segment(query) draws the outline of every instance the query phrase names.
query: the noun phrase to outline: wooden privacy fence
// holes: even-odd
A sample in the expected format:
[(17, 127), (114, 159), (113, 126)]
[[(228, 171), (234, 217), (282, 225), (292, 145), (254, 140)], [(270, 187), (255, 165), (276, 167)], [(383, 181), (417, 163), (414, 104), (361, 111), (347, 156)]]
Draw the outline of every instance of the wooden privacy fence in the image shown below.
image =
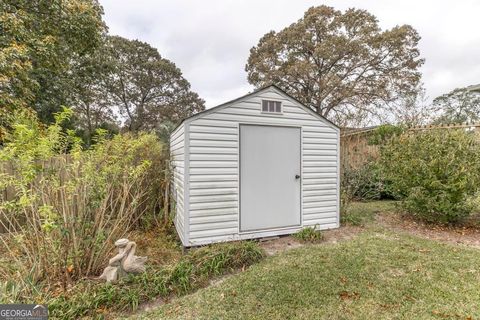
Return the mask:
[[(7, 201), (12, 200), (15, 198), (16, 192), (11, 187), (7, 187), (3, 189), (0, 189), (0, 201)], [(13, 175), (14, 171), (13, 165), (12, 163), (4, 162), (5, 163), (0, 163), (0, 174), (2, 174)]]
[[(66, 165), (71, 162), (71, 156), (65, 155), (49, 158), (51, 159), (36, 161), (35, 165), (42, 168), (46, 172), (54, 172), (57, 177), (60, 184), (64, 184), (70, 178), (65, 169)], [(20, 173), (16, 167), (14, 162), (4, 161), (0, 163), (0, 176), (6, 176), (10, 179), (20, 179)], [(19, 196), (18, 191), (13, 185), (7, 185), (0, 189), (0, 205), (1, 205), (8, 201), (18, 200)], [(5, 221), (3, 216), (0, 216), (0, 234), (8, 231)], [(39, 180), (43, 178), (43, 174), (39, 174), (29, 185), (30, 189), (34, 189), (39, 182)], [(19, 223), (23, 223), (21, 218), (17, 218)]]
[(370, 129), (369, 131), (365, 131), (359, 132), (355, 134), (347, 134), (341, 135), (340, 144), (340, 150), (341, 168), (345, 168), (356, 169), (362, 166), (371, 159), (374, 159), (378, 157), (379, 151), (378, 146), (369, 144), (369, 138), (372, 132)]
[[(378, 158), (379, 154), (379, 146), (370, 144), (369, 141), (374, 131), (377, 127), (364, 128), (366, 129), (351, 130), (342, 132), (340, 142), (341, 169), (342, 168), (358, 169), (370, 160)], [(456, 123), (458, 124), (436, 125), (430, 125), (418, 126), (407, 128), (407, 131), (416, 132), (428, 130), (437, 130), (460, 129), (472, 130), (480, 132), (480, 123)]]
[[(61, 156), (53, 157), (49, 159), (36, 161), (35, 165), (47, 172), (51, 169), (55, 174), (58, 178), (61, 184), (70, 178), (67, 173), (65, 166), (69, 164), (72, 161), (70, 155), (65, 155)], [(13, 177), (19, 176), (20, 173), (15, 169), (15, 163), (13, 162), (3, 161), (5, 162), (0, 162), (0, 175), (5, 175)], [(13, 187), (9, 186), (3, 189), (0, 189), (0, 201), (8, 201), (16, 199), (18, 197), (17, 192)], [(38, 175), (36, 179), (31, 183), (32, 187), (42, 178), (42, 175)]]
[[(168, 159), (159, 158), (158, 161), (152, 169), (150, 173), (142, 179), (137, 181), (139, 184), (134, 187), (147, 192), (142, 199), (143, 203), (139, 205), (138, 212), (144, 212), (155, 213), (155, 219), (164, 224), (168, 224), (171, 204), (170, 205), (171, 198), (169, 188), (171, 176)], [(35, 165), (39, 168), (34, 180), (29, 183), (26, 187), (31, 190), (33, 194), (41, 194), (43, 187), (48, 189), (52, 186), (56, 186), (59, 188), (68, 188), (70, 181), (83, 177), (82, 163), (73, 167), (67, 167), (74, 160), (68, 155), (61, 155), (45, 160), (38, 160)], [(9, 179), (20, 179), (20, 174), (19, 170), (14, 162), (4, 161), (0, 163), (0, 176)], [(0, 206), (4, 205), (7, 201), (19, 200), (19, 190), (13, 185), (0, 186)], [(0, 234), (7, 231), (4, 225), (4, 220), (0, 213)], [(87, 186), (85, 188), (74, 192), (81, 192), (81, 196), (88, 197), (87, 190)], [(157, 174), (160, 170), (165, 171), (157, 176), (153, 178), (151, 172), (156, 171)], [(77, 183), (88, 185), (87, 181)], [(107, 184), (116, 182), (118, 180), (113, 180)], [(51, 179), (56, 179), (54, 184)], [(128, 201), (127, 206), (132, 205)]]

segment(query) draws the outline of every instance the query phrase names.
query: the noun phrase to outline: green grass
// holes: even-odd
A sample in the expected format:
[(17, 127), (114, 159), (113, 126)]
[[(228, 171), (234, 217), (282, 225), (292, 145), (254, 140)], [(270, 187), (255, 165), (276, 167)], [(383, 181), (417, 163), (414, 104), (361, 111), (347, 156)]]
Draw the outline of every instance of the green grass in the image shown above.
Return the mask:
[(267, 258), (240, 274), (227, 279), (219, 285), (203, 289), (192, 295), (181, 298), (141, 317), (143, 319), (338, 319), (480, 319), (480, 251), (472, 248), (443, 244), (402, 234), (397, 234), (377, 228), (368, 230), (352, 240), (333, 244), (307, 246)]
[(395, 208), (395, 201), (372, 201), (370, 202), (354, 202), (349, 205), (344, 214), (341, 214), (341, 223), (350, 225), (359, 226), (364, 226), (374, 221), (375, 215), (378, 213), (394, 212)]
[(246, 267), (259, 261), (264, 257), (264, 253), (257, 243), (245, 241), (211, 245), (190, 251), (175, 263), (161, 267), (149, 267), (145, 273), (128, 277), (118, 283), (112, 284), (87, 281), (80, 283), (67, 295), (63, 295), (45, 302), (49, 305), (49, 314), (56, 319), (75, 319), (84, 317), (101, 318), (107, 313), (123, 311), (134, 311), (140, 304), (159, 297), (166, 298), (184, 295), (206, 285), (211, 278), (239, 269)]
[(324, 238), (323, 234), (320, 230), (316, 230), (316, 227), (307, 227), (302, 229), (296, 233), (292, 235), (293, 237), (302, 242), (309, 243), (318, 243), (324, 240)]

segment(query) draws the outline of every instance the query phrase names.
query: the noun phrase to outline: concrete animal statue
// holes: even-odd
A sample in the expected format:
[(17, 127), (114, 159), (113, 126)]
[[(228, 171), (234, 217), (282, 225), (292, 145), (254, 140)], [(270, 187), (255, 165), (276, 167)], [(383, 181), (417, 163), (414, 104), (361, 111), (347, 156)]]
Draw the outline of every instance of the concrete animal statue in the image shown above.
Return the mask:
[(147, 261), (147, 257), (135, 256), (136, 247), (136, 243), (127, 239), (120, 239), (115, 242), (118, 252), (114, 257), (109, 260), (109, 264), (104, 270), (102, 274), (99, 278), (108, 282), (113, 282), (118, 280), (124, 277), (129, 273), (135, 274), (145, 272), (145, 262)]

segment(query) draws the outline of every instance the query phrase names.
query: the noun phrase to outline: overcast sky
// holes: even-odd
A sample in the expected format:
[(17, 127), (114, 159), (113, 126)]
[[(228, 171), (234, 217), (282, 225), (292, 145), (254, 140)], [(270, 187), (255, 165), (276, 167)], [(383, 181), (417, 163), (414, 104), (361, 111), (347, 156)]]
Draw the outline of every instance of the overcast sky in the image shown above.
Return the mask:
[(386, 0), (365, 0), (359, 1), (349, 0), (327, 1), (299, 0), (172, 0), (168, 1), (158, 0), (100, 0), (105, 10), (105, 19), (111, 34), (147, 42), (158, 49), (162, 56), (174, 62), (182, 71), (186, 79), (192, 84), (192, 88), (205, 100), (208, 108), (247, 93), (253, 89), (248, 83), (244, 69), (251, 47), (256, 45), (261, 36), (271, 30), (278, 31), (298, 20), (309, 7), (324, 4), (343, 10), (352, 7), (366, 9), (377, 17), (382, 28), (390, 28), (396, 25), (410, 24), (418, 31), (422, 38), (419, 45), (422, 57), (426, 59), (422, 72), (427, 94), (431, 99), (454, 88), (480, 83), (480, 0), (437, 1), (413, 0), (390, 1)]

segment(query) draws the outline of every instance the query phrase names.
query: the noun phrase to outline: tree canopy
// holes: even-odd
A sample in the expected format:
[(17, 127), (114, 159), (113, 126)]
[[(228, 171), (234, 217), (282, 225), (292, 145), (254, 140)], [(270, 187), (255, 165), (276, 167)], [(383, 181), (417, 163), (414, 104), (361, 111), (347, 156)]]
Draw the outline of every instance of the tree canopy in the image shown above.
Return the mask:
[(66, 104), (70, 86), (70, 68), (72, 61), (95, 50), (101, 42), (102, 34), (107, 31), (102, 19), (103, 10), (97, 0), (7, 0), (1, 2), (0, 25), (0, 104), (10, 110), (28, 107), (33, 107), (44, 122), (53, 121), (53, 114), (61, 109), (61, 105)]
[(119, 122), (114, 108), (109, 102), (107, 89), (104, 82), (105, 76), (109, 71), (103, 52), (103, 46), (91, 54), (86, 55), (76, 60), (72, 67), (72, 78), (68, 105), (73, 106), (75, 116), (74, 120), (77, 131), (84, 139), (87, 144), (90, 144), (92, 137), (98, 128), (106, 129), (111, 132), (118, 132), (119, 128)]
[(130, 131), (153, 130), (163, 121), (167, 120), (175, 122), (204, 109), (204, 102), (195, 92), (191, 91), (190, 83), (184, 78), (180, 70), (173, 62), (161, 57), (157, 49), (144, 42), (136, 40), (130, 40), (117, 36), (110, 36), (107, 40), (105, 50), (105, 57), (107, 72), (105, 76), (105, 84), (110, 105), (118, 107), (119, 111), (123, 116)]
[(434, 122), (438, 124), (463, 123), (466, 122), (472, 123), (480, 120), (480, 93), (471, 91), (466, 88), (457, 88), (448, 93), (445, 94), (438, 97), (433, 100), (433, 104), (440, 114), (435, 120)]
[(431, 102), (427, 96), (423, 85), (419, 85), (417, 89), (413, 92), (399, 97), (388, 109), (385, 113), (386, 122), (391, 122), (408, 127), (413, 126), (425, 125), (429, 123), (435, 118), (436, 108)]
[(76, 130), (89, 145), (96, 128), (105, 128), (112, 132), (118, 131), (121, 126), (133, 131), (157, 129), (164, 135), (165, 127), (161, 122), (169, 123), (168, 127), (194, 113), (204, 109), (204, 101), (190, 89), (190, 84), (173, 62), (161, 57), (158, 51), (146, 43), (136, 40), (129, 40), (116, 36), (108, 36), (106, 26), (102, 19), (103, 10), (97, 0), (5, 0), (0, 2), (0, 139), (11, 129), (11, 122), (18, 118), (12, 112), (22, 112), (21, 118), (27, 116), (45, 123), (54, 122), (54, 115), (65, 106), (74, 108), (74, 115), (69, 122), (62, 125)]
[(300, 20), (279, 32), (272, 31), (264, 35), (256, 46), (251, 49), (246, 68), (249, 82), (255, 86), (260, 87), (273, 83), (281, 87), (303, 103), (311, 107), (318, 113), (341, 125), (365, 119), (379, 112), (381, 108), (395, 101), (398, 97), (416, 91), (421, 75), (418, 69), (423, 63), (417, 47), (420, 37), (414, 28), (408, 25), (397, 26), (388, 30), (381, 30), (376, 17), (364, 10), (350, 9), (343, 12), (324, 5), (308, 9)]

